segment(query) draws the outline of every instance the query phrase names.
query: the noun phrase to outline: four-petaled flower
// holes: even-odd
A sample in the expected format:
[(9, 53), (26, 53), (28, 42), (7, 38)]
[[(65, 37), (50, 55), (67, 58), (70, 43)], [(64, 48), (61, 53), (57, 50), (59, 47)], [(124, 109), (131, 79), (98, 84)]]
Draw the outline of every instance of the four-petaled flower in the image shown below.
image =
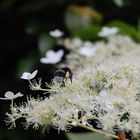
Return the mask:
[(2, 100), (11, 100), (15, 99), (19, 97), (22, 97), (24, 95), (19, 92), (15, 94), (13, 92), (9, 91), (7, 91), (4, 96), (6, 97), (4, 98), (0, 98)]
[(33, 73), (25, 72), (22, 74), (21, 78), (26, 80), (30, 80), (34, 78), (36, 75), (38, 71), (39, 70), (35, 70)]
[(119, 31), (119, 29), (115, 27), (110, 28), (108, 27), (103, 27), (101, 31), (99, 33), (98, 31), (98, 36), (103, 37), (105, 37), (117, 34)]
[(60, 61), (61, 61), (62, 56), (63, 58), (64, 52), (63, 50), (60, 50), (56, 52), (52, 50), (50, 50), (46, 53), (46, 57), (41, 58), (40, 61), (41, 63), (48, 64), (55, 64), (59, 62)]
[(61, 31), (57, 29), (53, 30), (55, 31), (50, 31), (49, 34), (53, 37), (58, 38), (62, 36), (63, 36), (64, 33)]

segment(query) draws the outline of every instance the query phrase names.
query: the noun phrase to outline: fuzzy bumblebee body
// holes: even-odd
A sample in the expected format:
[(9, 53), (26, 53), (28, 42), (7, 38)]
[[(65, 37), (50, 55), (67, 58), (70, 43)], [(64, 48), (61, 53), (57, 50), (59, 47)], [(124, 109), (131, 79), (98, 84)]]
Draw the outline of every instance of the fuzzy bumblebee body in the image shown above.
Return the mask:
[(70, 79), (71, 84), (72, 83), (73, 73), (69, 67), (64, 67), (62, 68), (57, 70), (54, 74), (54, 80), (53, 78), (54, 83), (58, 82), (56, 83), (62, 82), (64, 84), (67, 79)]

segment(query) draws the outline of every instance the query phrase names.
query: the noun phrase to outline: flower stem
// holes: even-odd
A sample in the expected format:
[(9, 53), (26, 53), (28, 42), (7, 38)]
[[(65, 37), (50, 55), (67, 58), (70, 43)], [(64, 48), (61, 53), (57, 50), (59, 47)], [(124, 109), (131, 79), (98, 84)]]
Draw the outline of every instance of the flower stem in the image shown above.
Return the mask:
[[(86, 125), (79, 124), (78, 126), (82, 128), (84, 128), (91, 131), (99, 133), (104, 135), (118, 139), (118, 136), (114, 135), (110, 133), (105, 132), (94, 128)], [(126, 140), (128, 140), (127, 138)]]
[(32, 85), (32, 83), (30, 79), (28, 80), (30, 85)]
[(48, 91), (48, 89), (46, 89), (40, 88), (41, 91)]
[(12, 98), (11, 103), (11, 107), (13, 111), (14, 102)]

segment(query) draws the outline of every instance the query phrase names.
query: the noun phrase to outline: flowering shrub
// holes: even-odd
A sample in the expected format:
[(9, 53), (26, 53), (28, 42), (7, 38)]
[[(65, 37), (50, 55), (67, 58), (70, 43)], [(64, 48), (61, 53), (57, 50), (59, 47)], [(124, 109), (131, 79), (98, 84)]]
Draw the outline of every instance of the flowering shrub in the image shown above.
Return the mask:
[(22, 117), (26, 119), (25, 126), (27, 127), (31, 125), (35, 128), (37, 128), (40, 126), (52, 126), (57, 129), (66, 131), (73, 127), (77, 126), (86, 128), (94, 131), (91, 121), (95, 119), (97, 123), (97, 127), (103, 130), (101, 132), (111, 136), (115, 137), (115, 130), (120, 131), (132, 131), (135, 135), (139, 135), (140, 125), (140, 107), (139, 109), (140, 103), (139, 89), (140, 81), (140, 71), (139, 58), (132, 59), (128, 58), (119, 58), (107, 62), (103, 64), (87, 66), (84, 68), (76, 71), (77, 75), (76, 78), (73, 78), (73, 84), (68, 79), (65, 83), (65, 87), (61, 87), (60, 83), (53, 83), (50, 85), (47, 84), (48, 89), (45, 90), (50, 93), (49, 97), (35, 99), (31, 97), (27, 97), (27, 102), (22, 104), (19, 106), (15, 105), (10, 108), (11, 112), (7, 113), (8, 119), (8, 123), (12, 124), (13, 127), (15, 127), (15, 120)]
[[(5, 93), (5, 98), (0, 98), (6, 100), (11, 100), (10, 111), (6, 113), (7, 117), (6, 122), (10, 127), (16, 127), (16, 120), (20, 118), (25, 118), (25, 127), (27, 128), (31, 126), (36, 129), (42, 126), (51, 126), (59, 130), (66, 131), (74, 127), (80, 127), (120, 139), (116, 134), (120, 132), (125, 135), (124, 132), (131, 132), (135, 137), (139, 136), (140, 130), (140, 91), (140, 67), (139, 48), (140, 44), (136, 43), (127, 36), (117, 35), (110, 34), (106, 40), (93, 43), (89, 41), (85, 42), (78, 38), (70, 39), (65, 39), (63, 42), (64, 46), (70, 50), (70, 52), (67, 56), (65, 62), (60, 64), (59, 66), (69, 66), (74, 70), (71, 74), (71, 79), (69, 74), (61, 69), (59, 70), (64, 76), (61, 75), (51, 81), (51, 83), (46, 83), (46, 88), (42, 88), (42, 79), (35, 80), (38, 70), (31, 73), (27, 72), (23, 73), (21, 78), (29, 81), (29, 86), (32, 91), (41, 90), (47, 96), (35, 98), (31, 97), (27, 97), (27, 102), (23, 103), (19, 105), (13, 104), (13, 99), (23, 96), (20, 92), (14, 95), (11, 91)], [(46, 58), (40, 59), (44, 63), (50, 63), (54, 64), (59, 62), (64, 54), (63, 49), (56, 52), (50, 50), (46, 54)], [(91, 122), (96, 122), (96, 128)]]

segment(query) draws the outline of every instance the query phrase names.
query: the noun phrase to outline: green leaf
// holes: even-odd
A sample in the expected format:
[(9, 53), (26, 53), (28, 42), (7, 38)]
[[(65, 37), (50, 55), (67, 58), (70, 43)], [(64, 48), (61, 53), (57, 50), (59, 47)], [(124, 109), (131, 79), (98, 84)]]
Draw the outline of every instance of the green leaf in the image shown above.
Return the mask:
[[(105, 136), (100, 134), (91, 132), (86, 132), (88, 133), (68, 133), (66, 134), (69, 140), (105, 140)], [(108, 140), (111, 140), (111, 138), (107, 137)]]
[(126, 23), (121, 21), (116, 20), (114, 21), (113, 21), (109, 23), (108, 22), (108, 26), (114, 27), (118, 27), (120, 31), (120, 34), (124, 34), (130, 36), (131, 37), (136, 41), (140, 41), (140, 33), (133, 27)]
[(90, 27), (79, 29), (79, 30), (72, 33), (73, 37), (79, 37), (84, 40), (97, 40), (99, 38), (97, 34), (101, 29), (101, 27), (99, 26), (88, 26)]

